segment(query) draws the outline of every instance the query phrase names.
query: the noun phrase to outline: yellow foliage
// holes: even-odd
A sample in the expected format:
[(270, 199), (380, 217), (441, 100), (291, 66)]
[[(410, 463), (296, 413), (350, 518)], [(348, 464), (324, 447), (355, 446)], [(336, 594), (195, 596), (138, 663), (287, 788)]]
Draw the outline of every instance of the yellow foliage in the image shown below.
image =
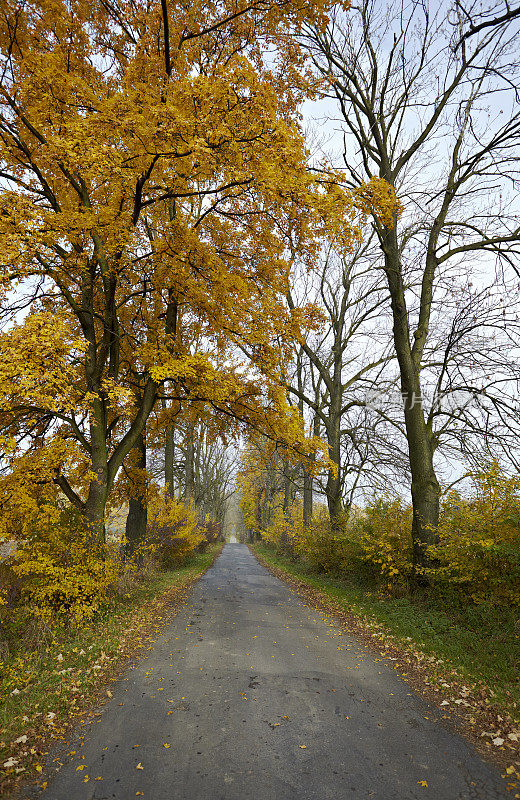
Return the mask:
[[(297, 339), (300, 321), (316, 316), (312, 309), (289, 313), (285, 302), (291, 251), (311, 268), (321, 252), (323, 235), (334, 237), (348, 250), (360, 237), (362, 220), (371, 212), (389, 225), (398, 205), (391, 189), (377, 178), (356, 194), (345, 189), (344, 175), (327, 168), (312, 171), (297, 108), (316, 91), (316, 83), (291, 34), (306, 24), (326, 25), (330, 0), (253, 4), (237, 13), (236, 3), (128, 2), (92, 5), (81, 0), (31, 0), (24, 4), (5, 2), (0, 20), (0, 59), (6, 79), (0, 97), (2, 184), (0, 191), (0, 293), (11, 327), (0, 335), (0, 427), (7, 456), (0, 486), (0, 538), (15, 538), (19, 546), (12, 568), (22, 580), (24, 596), (45, 620), (53, 615), (79, 621), (94, 613), (108, 593), (117, 567), (102, 543), (105, 506), (117, 476), (151, 413), (167, 391), (182, 406), (215, 407), (265, 432), (272, 441), (285, 446), (284, 460), (295, 450), (326, 460), (321, 444), (305, 437), (298, 411), (290, 406), (280, 385), (284, 348), (279, 342)], [(148, 490), (152, 548), (163, 563), (177, 563), (203, 540), (193, 510), (158, 492), (154, 499)], [(91, 545), (79, 518), (65, 521), (57, 503), (59, 488), (95, 527), (99, 542)], [(248, 373), (236, 360), (237, 344), (250, 354)], [(265, 60), (265, 41), (274, 57)]]
[(84, 534), (81, 523), (70, 509), (59, 511), (55, 509), (54, 514), (49, 513), (47, 521), (40, 519), (40, 524), (34, 524), (31, 534), (19, 542), (17, 550), (9, 559), (12, 572), (21, 580), (21, 596), (31, 613), (46, 622), (62, 621), (77, 624), (91, 618), (106, 601), (108, 593), (116, 578), (116, 566), (105, 546), (91, 541)]
[(294, 553), (298, 551), (300, 538), (302, 533), (301, 521), (301, 504), (295, 502), (291, 503), (286, 510), (283, 509), (282, 498), (278, 497), (279, 502), (274, 509), (271, 523), (264, 529), (260, 530), (260, 534), (264, 540), (287, 552)]
[(328, 572), (337, 572), (345, 568), (347, 561), (347, 553), (349, 545), (348, 534), (345, 525), (339, 525), (331, 526), (326, 506), (318, 506), (315, 510), (309, 523), (305, 528), (300, 522), (297, 533), (295, 548), (299, 555), (304, 558), (321, 571)]
[(431, 555), (438, 559), (440, 565), (433, 571), (432, 578), (443, 585), (451, 584), (459, 587), (476, 602), (504, 603), (516, 605), (520, 604), (520, 479), (517, 475), (507, 476), (495, 461), (486, 469), (472, 474), (473, 492), (466, 500), (453, 492), (443, 499), (438, 545), (431, 548)]
[(57, 434), (42, 445), (37, 439), (32, 448), (23, 452), (5, 443), (4, 450), (4, 463), (7, 468), (4, 474), (0, 476), (0, 501), (2, 513), (0, 515), (0, 540), (29, 540), (35, 529), (57, 521), (59, 517), (59, 510), (56, 504), (59, 491), (53, 480), (63, 468), (67, 469), (71, 481), (79, 492), (84, 491), (92, 477), (87, 464), (76, 443)]
[[(411, 527), (413, 510), (400, 498), (376, 497), (362, 509), (353, 508), (345, 519), (331, 526), (326, 506), (317, 506), (309, 523), (303, 526), (300, 503), (292, 503), (284, 513), (282, 487), (277, 478), (279, 467), (268, 448), (250, 448), (244, 453), (239, 479), (242, 494), (241, 503), (247, 528), (275, 547), (303, 559), (321, 571), (344, 574), (362, 573), (376, 580), (383, 590), (405, 591), (413, 572)], [(437, 545), (429, 547), (432, 566), (424, 570), (433, 591), (462, 593), (465, 601), (471, 600), (478, 603), (520, 605), (520, 477), (506, 475), (495, 461), (488, 468), (471, 474), (473, 489), (465, 499), (453, 491), (442, 499)]]
[(148, 503), (148, 520), (149, 532), (145, 546), (159, 562), (162, 567), (170, 568), (179, 564), (187, 555), (193, 551), (205, 540), (192, 504), (186, 504), (169, 497), (164, 488), (155, 487), (153, 499), (149, 494)]
[(378, 578), (390, 588), (396, 584), (407, 580), (412, 570), (411, 509), (399, 498), (382, 497), (374, 500), (351, 522), (350, 529), (352, 538), (358, 542), (362, 561), (371, 567)]

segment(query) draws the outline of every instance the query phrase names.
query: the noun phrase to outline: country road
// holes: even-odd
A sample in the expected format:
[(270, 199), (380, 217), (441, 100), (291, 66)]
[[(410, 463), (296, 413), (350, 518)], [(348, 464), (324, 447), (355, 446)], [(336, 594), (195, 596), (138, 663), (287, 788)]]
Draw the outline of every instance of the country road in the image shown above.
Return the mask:
[(85, 743), (51, 781), (46, 791), (36, 796), (51, 800), (128, 800), (139, 797), (150, 800), (338, 800), (411, 800), (416, 798), (438, 800), (491, 799), (507, 797), (499, 774), (482, 762), (465, 743), (436, 720), (441, 716), (409, 688), (392, 668), (310, 608), (258, 563), (245, 545), (228, 544), (212, 568), (199, 580), (187, 605), (166, 628), (148, 655), (112, 687), (113, 697), (103, 708), (100, 720), (80, 730)]

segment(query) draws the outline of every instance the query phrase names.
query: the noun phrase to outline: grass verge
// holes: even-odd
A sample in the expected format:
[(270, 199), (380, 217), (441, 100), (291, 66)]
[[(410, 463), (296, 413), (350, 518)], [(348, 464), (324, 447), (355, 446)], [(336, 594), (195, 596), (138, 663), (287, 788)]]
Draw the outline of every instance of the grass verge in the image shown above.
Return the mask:
[(333, 614), (347, 631), (361, 637), (367, 645), (393, 660), (405, 679), (444, 711), (443, 717), (449, 720), (487, 756), (504, 768), (514, 797), (520, 797), (520, 757), (519, 747), (520, 733), (520, 633), (515, 615), (509, 610), (463, 606), (452, 599), (441, 606), (440, 599), (423, 594), (414, 598), (384, 596), (363, 580), (341, 578), (317, 572), (304, 562), (282, 555), (263, 543), (256, 543), (251, 547), (259, 560), (279, 577), (285, 580), (311, 605)]
[(38, 630), (38, 640), (25, 641), (0, 664), (0, 798), (12, 798), (17, 795), (23, 782), (37, 779), (44, 788), (44, 758), (53, 740), (64, 740), (68, 730), (75, 721), (91, 714), (93, 705), (112, 696), (108, 684), (117, 678), (130, 659), (138, 655), (144, 648), (153, 646), (154, 638), (188, 596), (192, 585), (211, 565), (221, 550), (222, 544), (209, 546), (206, 552), (196, 554), (174, 571), (159, 574), (135, 587), (125, 595), (116, 597), (88, 624), (80, 628)]

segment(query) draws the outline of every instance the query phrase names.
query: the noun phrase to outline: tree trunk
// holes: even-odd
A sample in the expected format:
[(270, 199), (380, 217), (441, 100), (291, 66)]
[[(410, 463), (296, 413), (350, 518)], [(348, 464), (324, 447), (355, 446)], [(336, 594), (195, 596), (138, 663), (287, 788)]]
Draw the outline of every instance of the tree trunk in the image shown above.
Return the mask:
[[(313, 512), (313, 474), (311, 471), (307, 471), (304, 466), (303, 471), (303, 523), (304, 527), (310, 524)], [(314, 416), (312, 431), (312, 435), (317, 438), (320, 436), (320, 422), (317, 412)], [(312, 461), (315, 461), (315, 455), (312, 456)]]
[(171, 498), (174, 498), (174, 469), (175, 447), (175, 441), (174, 437), (175, 433), (175, 425), (170, 425), (166, 430), (165, 453), (165, 486), (167, 495)]
[(185, 488), (184, 495), (187, 500), (192, 500), (194, 497), (195, 484), (194, 465), (194, 424), (189, 424), (187, 428), (186, 439), (186, 450), (185, 473)]
[[(143, 494), (143, 486), (135, 488), (140, 490), (138, 495), (129, 499), (129, 509), (126, 522), (126, 546), (125, 550), (127, 555), (132, 556), (135, 552), (139, 544), (143, 542), (146, 536), (147, 522), (147, 513), (146, 498)], [(146, 470), (146, 445), (145, 432), (143, 431), (139, 436), (135, 448), (139, 453), (139, 459), (136, 464), (136, 467), (141, 470)]]
[(289, 523), (289, 513), (292, 497), (291, 489), (292, 483), (289, 473), (290, 465), (286, 462), (284, 462), (283, 467), (284, 472), (283, 477), (284, 495), (283, 504), (283, 508), (284, 526), (283, 524), (280, 540), (280, 544), (284, 550), (289, 550), (288, 545), (287, 526)]
[(289, 469), (290, 471), (290, 466), (286, 461), (284, 464), (284, 479), (283, 477), (284, 493), (283, 508), (284, 514), (288, 513), (290, 506), (294, 498), (293, 482), (290, 476)]
[(108, 493), (103, 468), (98, 468), (93, 470), (100, 478), (100, 480), (93, 480), (90, 485), (88, 494), (83, 511), (83, 517), (87, 534), (90, 540), (94, 543), (105, 543), (105, 510)]
[(304, 466), (303, 471), (303, 523), (304, 527), (308, 526), (312, 518), (313, 508), (313, 478), (310, 472), (307, 471)]
[(414, 567), (423, 567), (431, 565), (431, 560), (428, 555), (427, 548), (437, 543), (438, 539), (438, 529), (440, 494), (440, 488), (433, 465), (433, 454), (430, 435), (425, 423), (422, 405), (416, 402), (412, 408), (413, 398), (405, 393), (405, 385), (406, 381), (402, 381), (403, 393), (405, 405), (405, 419), (409, 450), (409, 455), (412, 478), (411, 490), (413, 515), (412, 527), (413, 559)]
[(98, 394), (92, 403), (90, 429), (90, 444), (91, 467), (94, 477), (90, 483), (85, 503), (64, 478), (60, 475), (56, 481), (68, 498), (81, 512), (84, 522), (85, 530), (92, 543), (103, 544), (105, 540), (105, 510), (109, 492), (126, 456), (137, 445), (139, 438), (145, 427), (147, 419), (156, 401), (156, 385), (152, 380), (148, 380), (138, 406), (136, 415), (131, 425), (109, 458), (107, 442), (107, 419), (104, 401)]
[(411, 342), (396, 232), (394, 229), (385, 231), (382, 238), (385, 255), (385, 267), (391, 298), (394, 343), (400, 369), (401, 385), (412, 482), (411, 490), (413, 513), (412, 534), (414, 567), (425, 567), (431, 563), (426, 549), (437, 542), (437, 533), (439, 513), (440, 489), (433, 463), (434, 446), (432, 433), (426, 424), (423, 408), (419, 370), (420, 366), (414, 358)]
[(329, 470), (326, 491), (330, 522), (332, 527), (336, 527), (341, 524), (343, 515), (342, 488), (340, 454), (340, 423), (341, 419), (339, 409), (334, 408), (334, 404), (331, 397), (331, 415), (326, 428), (327, 441), (329, 446), (329, 456), (336, 467), (336, 471)]
[(105, 411), (101, 398), (93, 401), (90, 427), (91, 443), (91, 468), (95, 477), (91, 480), (87, 497), (82, 513), (87, 534), (92, 543), (105, 543), (105, 509), (109, 490), (108, 469), (108, 455), (105, 437), (106, 424)]

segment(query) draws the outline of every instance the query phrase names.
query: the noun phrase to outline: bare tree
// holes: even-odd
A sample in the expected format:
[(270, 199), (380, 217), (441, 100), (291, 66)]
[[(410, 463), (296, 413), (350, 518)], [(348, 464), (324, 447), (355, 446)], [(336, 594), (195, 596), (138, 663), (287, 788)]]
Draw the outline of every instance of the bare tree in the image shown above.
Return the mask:
[[(366, 401), (373, 386), (383, 389), (389, 356), (390, 331), (388, 316), (384, 311), (387, 295), (380, 272), (373, 268), (373, 246), (370, 238), (349, 258), (341, 257), (330, 244), (316, 272), (303, 283), (301, 275), (294, 275), (293, 286), (287, 296), (289, 307), (295, 308), (295, 294), (305, 292), (307, 300), (312, 299), (326, 319), (316, 332), (309, 331), (297, 354), (295, 372), (288, 384), (289, 393), (297, 398), (303, 416), (308, 415), (310, 433), (323, 435), (328, 445), (332, 465), (322, 489), (327, 501), (331, 523), (338, 524), (352, 502), (362, 474), (371, 458), (368, 443), (375, 422), (367, 418)], [(307, 482), (307, 501), (304, 505), (305, 518), (309, 517), (309, 490), (310, 476), (304, 472), (304, 478)]]
[(459, 41), (459, 46), (466, 40), (490, 28), (497, 28), (508, 24), (520, 18), (520, 5), (511, 6), (508, 0), (503, 0), (486, 9), (482, 9), (478, 4), (474, 3), (469, 6), (460, 2), (456, 2), (456, 9), (458, 13), (456, 23), (458, 28), (462, 27), (463, 31)]
[(385, 179), (395, 189), (406, 210), (390, 229), (373, 219), (380, 250), (380, 264), (386, 277), (393, 320), (393, 341), (399, 369), (411, 478), (415, 564), (427, 563), (426, 547), (435, 541), (438, 520), (440, 488), (433, 459), (439, 440), (423, 404), (423, 370), (435, 304), (442, 294), (457, 292), (457, 278), (463, 270), (478, 272), (485, 259), (516, 264), (520, 251), (520, 230), (512, 188), (518, 176), (518, 150), (520, 123), (517, 92), (518, 72), (514, 31), (506, 24), (486, 27), (461, 41), (464, 31), (462, 19), (456, 26), (458, 6), (445, 2), (430, 10), (427, 3), (415, 1), (397, 8), (366, 0), (345, 14), (339, 10), (325, 32), (309, 31), (307, 42), (312, 50), (316, 67), (329, 82), (331, 96), (336, 100), (341, 113), (344, 142), (343, 160), (352, 186), (358, 186), (374, 175)]

